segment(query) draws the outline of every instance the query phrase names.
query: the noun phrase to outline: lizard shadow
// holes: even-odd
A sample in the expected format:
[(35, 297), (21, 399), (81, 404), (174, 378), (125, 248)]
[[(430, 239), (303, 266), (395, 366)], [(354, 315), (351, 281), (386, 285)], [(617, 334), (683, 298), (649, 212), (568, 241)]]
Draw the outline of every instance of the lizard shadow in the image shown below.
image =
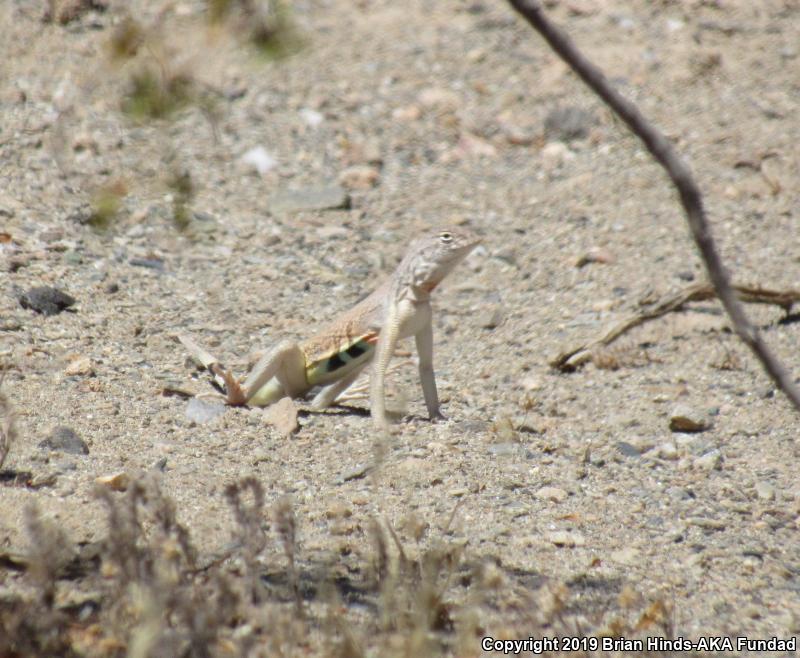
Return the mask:
[(370, 417), (370, 409), (345, 405), (335, 404), (325, 409), (321, 409), (305, 408), (298, 410), (298, 415), (302, 417), (311, 416), (351, 416)]
[[(359, 407), (341, 404), (334, 404), (325, 409), (303, 408), (298, 410), (298, 416), (302, 417), (315, 416), (330, 416), (335, 417), (354, 416), (368, 418), (372, 415), (369, 408)], [(389, 410), (386, 411), (387, 418), (391, 420), (393, 424), (410, 423), (428, 423), (428, 419), (420, 415), (409, 415)]]

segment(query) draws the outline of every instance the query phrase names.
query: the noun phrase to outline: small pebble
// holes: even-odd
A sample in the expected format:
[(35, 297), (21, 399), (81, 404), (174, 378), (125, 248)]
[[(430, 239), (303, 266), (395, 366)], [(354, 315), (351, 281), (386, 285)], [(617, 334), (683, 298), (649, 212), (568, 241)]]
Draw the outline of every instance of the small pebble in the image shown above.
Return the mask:
[(754, 489), (758, 499), (767, 502), (771, 501), (775, 499), (775, 488), (770, 484), (764, 481), (760, 481), (755, 484)]
[(614, 256), (607, 248), (601, 247), (593, 247), (587, 252), (577, 258), (575, 264), (576, 268), (581, 268), (589, 264), (610, 264), (614, 262)]
[(65, 370), (65, 375), (70, 376), (89, 376), (94, 375), (94, 367), (90, 357), (78, 356), (70, 361)]
[(441, 88), (428, 88), (419, 93), (418, 100), (423, 107), (443, 112), (452, 112), (458, 109), (461, 104), (460, 97), (455, 92)]
[(167, 462), (168, 461), (167, 457), (161, 457), (151, 464), (150, 470), (159, 471), (163, 472), (166, 468)]
[(574, 158), (574, 154), (567, 145), (561, 142), (549, 142), (541, 149), (542, 164), (544, 169), (549, 170), (555, 169), (563, 164), (566, 160)]
[(680, 30), (685, 27), (685, 22), (679, 19), (669, 18), (665, 21), (665, 25), (667, 32), (675, 32)]
[(262, 411), (264, 419), (278, 431), (282, 436), (289, 436), (298, 431), (299, 427), (297, 408), (293, 400), (289, 397), (285, 397)]
[(770, 399), (774, 397), (775, 393), (775, 387), (771, 384), (766, 384), (756, 388), (756, 393), (760, 398), (765, 399)]
[(487, 452), (491, 455), (501, 457), (518, 455), (520, 451), (520, 446), (518, 443), (510, 442), (504, 442), (500, 443), (496, 443), (491, 445), (487, 448)]
[(108, 7), (108, 0), (63, 0), (59, 2), (48, 3), (42, 18), (43, 22), (55, 22), (62, 26), (74, 21), (80, 19), (82, 15), (90, 11), (105, 11)]
[(125, 491), (128, 487), (130, 483), (130, 477), (124, 470), (119, 472), (105, 476), (100, 476), (95, 479), (95, 482), (100, 485), (104, 486), (116, 491)]
[(574, 106), (567, 106), (551, 110), (546, 117), (544, 125), (545, 134), (549, 140), (558, 140), (564, 142), (583, 138), (587, 136), (590, 128), (595, 122), (593, 115), (582, 108)]
[(494, 329), (502, 323), (504, 317), (503, 310), (499, 307), (495, 306), (484, 310), (480, 318), (479, 324), (482, 328), (490, 330)]
[(656, 446), (655, 442), (651, 438), (645, 437), (631, 437), (628, 442), (640, 455), (650, 451)]
[(723, 458), (719, 449), (714, 449), (702, 456), (697, 458), (693, 462), (693, 466), (698, 469), (706, 471), (721, 470)]
[(341, 485), (346, 482), (363, 478), (369, 473), (372, 468), (372, 466), (368, 464), (360, 464), (344, 472), (337, 480), (336, 483)]
[(355, 165), (342, 171), (339, 176), (339, 181), (345, 188), (353, 190), (368, 190), (376, 186), (380, 180), (380, 173), (379, 169), (373, 166), (365, 165)]
[(623, 441), (616, 442), (616, 447), (620, 454), (626, 457), (639, 457), (641, 453), (638, 448), (631, 444), (627, 442)]
[(47, 316), (55, 315), (76, 304), (76, 299), (60, 290), (56, 288), (48, 286), (33, 287), (26, 292), (19, 295), (18, 300), (22, 307)]
[(135, 266), (162, 271), (166, 268), (163, 259), (157, 258), (145, 258), (135, 257), (130, 259), (129, 263), (134, 266)]
[(56, 469), (57, 473), (64, 473), (77, 470), (78, 466), (76, 462), (70, 459), (64, 459), (59, 461), (56, 465)]
[(564, 501), (567, 498), (568, 494), (565, 490), (557, 487), (546, 486), (541, 488), (536, 492), (535, 496), (540, 499), (544, 500), (548, 500), (559, 503)]
[(692, 497), (689, 493), (685, 488), (678, 486), (671, 486), (665, 490), (664, 494), (672, 500), (677, 502), (690, 499)]
[(316, 231), (318, 237), (325, 241), (333, 239), (342, 239), (346, 238), (352, 234), (351, 230), (344, 226), (336, 225), (325, 225), (317, 228)]
[(344, 502), (337, 500), (333, 500), (328, 506), (325, 511), (326, 518), (333, 519), (342, 519), (351, 517), (353, 512), (352, 507)]
[(190, 229), (193, 234), (213, 234), (219, 228), (219, 221), (215, 216), (210, 213), (202, 211), (194, 211), (191, 216)]
[(676, 437), (675, 442), (678, 448), (694, 456), (701, 456), (713, 450), (716, 446), (710, 441), (702, 437), (695, 434), (682, 434), (678, 433)]
[(678, 451), (676, 445), (673, 443), (667, 442), (658, 447), (658, 456), (663, 459), (668, 460), (676, 460), (678, 457)]
[(324, 120), (324, 115), (316, 110), (309, 108), (300, 108), (299, 113), (302, 120), (310, 127), (315, 128), (322, 124)]
[(640, 554), (639, 550), (633, 547), (627, 547), (612, 552), (609, 557), (613, 561), (620, 564), (631, 566), (638, 564), (640, 560)]
[(678, 404), (671, 413), (669, 427), (672, 432), (698, 432), (706, 430), (712, 426), (712, 422), (707, 413), (685, 404)]
[(249, 167), (260, 175), (264, 175), (276, 167), (278, 163), (276, 159), (262, 146), (257, 146), (249, 150), (242, 155), (241, 160), (245, 165)]
[(465, 131), (460, 137), (456, 149), (452, 150), (447, 159), (454, 160), (458, 160), (464, 157), (470, 157), (483, 158), (481, 157), (493, 158), (497, 156), (497, 149), (491, 142), (477, 135)]
[(392, 118), (395, 120), (405, 122), (411, 122), (416, 121), (421, 117), (422, 113), (421, 109), (415, 105), (395, 108), (392, 113)]
[(532, 375), (528, 375), (521, 380), (521, 385), (524, 390), (529, 391), (536, 391), (541, 390), (544, 386), (543, 381), (538, 376)]
[(524, 129), (512, 124), (504, 123), (501, 127), (504, 136), (509, 143), (516, 146), (528, 146), (534, 143), (536, 137), (532, 132)]
[(571, 548), (584, 546), (586, 542), (585, 538), (581, 533), (573, 531), (551, 531), (546, 534), (546, 539), (550, 542), (557, 546)]

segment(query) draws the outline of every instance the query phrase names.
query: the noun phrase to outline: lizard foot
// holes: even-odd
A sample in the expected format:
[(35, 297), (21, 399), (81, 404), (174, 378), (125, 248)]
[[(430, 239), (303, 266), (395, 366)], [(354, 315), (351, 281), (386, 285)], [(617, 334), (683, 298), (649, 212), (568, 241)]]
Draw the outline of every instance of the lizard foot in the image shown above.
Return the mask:
[(222, 379), (225, 384), (226, 401), (228, 405), (235, 406), (244, 406), (248, 400), (240, 384), (229, 371), (225, 370), (218, 364), (214, 364), (209, 368), (214, 375)]

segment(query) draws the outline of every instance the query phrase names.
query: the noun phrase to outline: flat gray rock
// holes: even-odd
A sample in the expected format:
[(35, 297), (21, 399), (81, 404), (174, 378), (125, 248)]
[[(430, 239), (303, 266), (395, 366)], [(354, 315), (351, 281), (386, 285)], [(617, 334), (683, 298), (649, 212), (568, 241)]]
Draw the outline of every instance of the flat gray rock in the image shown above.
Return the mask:
[(641, 453), (639, 449), (635, 446), (625, 441), (619, 441), (616, 443), (616, 447), (619, 453), (626, 457), (639, 457)]
[(187, 419), (198, 424), (204, 424), (223, 414), (226, 408), (224, 404), (215, 402), (208, 402), (198, 398), (192, 398), (188, 403), (185, 410), (185, 415)]
[(86, 455), (89, 454), (89, 448), (85, 441), (71, 428), (63, 426), (58, 426), (53, 429), (49, 437), (39, 443), (39, 448), (50, 450), (57, 450), (65, 453)]
[(348, 192), (342, 187), (338, 185), (326, 185), (328, 186), (309, 187), (292, 190), (284, 190), (277, 193), (272, 197), (269, 203), (269, 210), (276, 214), (315, 210), (346, 209), (350, 207), (350, 197)]
[(42, 286), (32, 288), (18, 296), (19, 303), (23, 308), (32, 310), (38, 313), (49, 316), (58, 314), (76, 303), (76, 299), (60, 290), (50, 286)]
[(569, 106), (552, 109), (545, 118), (545, 133), (549, 139), (563, 141), (565, 142), (586, 137), (590, 129), (595, 123), (595, 119), (592, 113), (580, 107), (574, 106)]

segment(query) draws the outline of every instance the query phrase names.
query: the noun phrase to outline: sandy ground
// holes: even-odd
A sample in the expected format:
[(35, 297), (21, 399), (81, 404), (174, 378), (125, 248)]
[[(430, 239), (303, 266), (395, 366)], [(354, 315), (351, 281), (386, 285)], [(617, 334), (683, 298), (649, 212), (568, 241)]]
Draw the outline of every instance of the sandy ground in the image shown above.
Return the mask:
[[(92, 491), (97, 476), (156, 469), (202, 555), (214, 555), (230, 540), (232, 520), (222, 492), (227, 484), (248, 473), (262, 481), (269, 504), (288, 494), (295, 505), (301, 559), (358, 562), (372, 550), (368, 529), (374, 517), (390, 522), (413, 555), (441, 537), (462, 544), (469, 562), (493, 561), (515, 591), (567, 585), (572, 608), (597, 628), (624, 606), (620, 594), (633, 592), (640, 610), (654, 600), (668, 604), (676, 635), (790, 637), (800, 633), (800, 485), (798, 481), (798, 417), (732, 333), (717, 303), (701, 303), (635, 330), (593, 364), (573, 374), (556, 373), (548, 363), (558, 352), (593, 337), (641, 304), (704, 278), (674, 193), (641, 147), (506, 5), (487, 2), (308, 1), (293, 9), (307, 46), (291, 59), (268, 63), (251, 56), (224, 33), (201, 30), (201, 2), (113, 2), (106, 12), (90, 11), (66, 26), (43, 22), (37, 4), (12, 0), (2, 6), (0, 129), (0, 355), (9, 369), (4, 388), (18, 415), (19, 438), (4, 466), (46, 485), (0, 487), (0, 549), (24, 551), (23, 509), (33, 501), (79, 542), (103, 538), (106, 518)], [(800, 5), (793, 1), (554, 2), (548, 10), (629, 98), (668, 135), (696, 172), (723, 257), (736, 282), (800, 288), (798, 230)], [(448, 423), (429, 425), (411, 359), (391, 376), (390, 398), (403, 415), (389, 441), (376, 436), (362, 402), (318, 414), (301, 407), (299, 432), (283, 437), (255, 410), (232, 409), (204, 424), (186, 418), (186, 399), (161, 395), (165, 385), (210, 392), (172, 336), (190, 330), (238, 373), (246, 372), (248, 356), (283, 338), (303, 338), (359, 299), (395, 266), (412, 237), (441, 225), (467, 225), (486, 240), (435, 293), (436, 371)], [(192, 105), (167, 120), (137, 124), (118, 111), (131, 69), (156, 56), (165, 72), (192, 74), (214, 98), (213, 117)], [(127, 12), (147, 26), (161, 25), (160, 44), (127, 65), (109, 64), (106, 43)], [(800, 329), (777, 307), (748, 307), (770, 345), (797, 373)], [(339, 182), (350, 188), (350, 209), (285, 211), (276, 203), (284, 192)], [(17, 290), (54, 284), (78, 300), (71, 311), (46, 317), (20, 307)], [(82, 222), (99, 190), (116, 186), (127, 193), (111, 227), (100, 231)], [(175, 228), (169, 176), (188, 172), (196, 190), (188, 230)], [(711, 419), (711, 429), (693, 435), (671, 432), (669, 418), (677, 403)], [(57, 426), (70, 427), (88, 446), (85, 456), (39, 447)], [(578, 108), (581, 134), (573, 140), (563, 133), (563, 108)], [(241, 156), (261, 146), (275, 163), (261, 174)], [(0, 569), (0, 582), (12, 589), (21, 575)], [(363, 478), (345, 478), (370, 463), (378, 466)]]

